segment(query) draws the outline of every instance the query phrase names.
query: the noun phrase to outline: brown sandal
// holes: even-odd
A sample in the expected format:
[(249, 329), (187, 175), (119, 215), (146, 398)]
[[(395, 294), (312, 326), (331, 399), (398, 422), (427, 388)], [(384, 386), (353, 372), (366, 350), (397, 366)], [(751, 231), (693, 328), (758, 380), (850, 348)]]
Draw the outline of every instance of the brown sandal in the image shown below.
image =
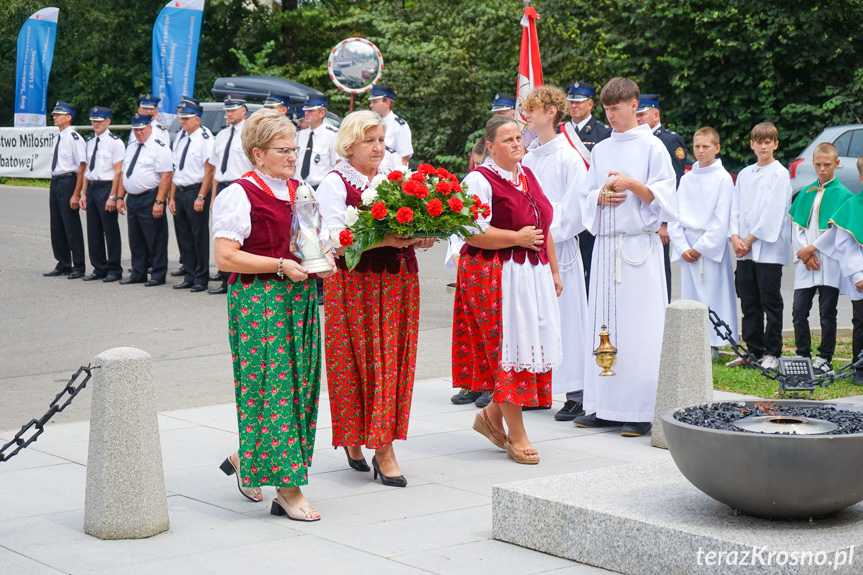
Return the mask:
[[(538, 464), (540, 460), (536, 449), (530, 448), (519, 450), (513, 447), (511, 442), (507, 439), (505, 446), (505, 448), (508, 458), (520, 464)], [(538, 456), (530, 459), (526, 456)]]
[(484, 407), (480, 412), (476, 414), (472, 428), (476, 431), (487, 438), (494, 445), (500, 449), (505, 449), (506, 436), (498, 432), (487, 422), (483, 416), (484, 412)]

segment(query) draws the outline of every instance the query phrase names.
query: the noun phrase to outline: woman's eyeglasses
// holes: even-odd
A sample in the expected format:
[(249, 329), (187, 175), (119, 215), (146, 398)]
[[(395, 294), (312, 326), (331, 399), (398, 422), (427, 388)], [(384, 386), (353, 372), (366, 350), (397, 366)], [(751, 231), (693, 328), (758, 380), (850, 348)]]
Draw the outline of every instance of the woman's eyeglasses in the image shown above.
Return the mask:
[(267, 147), (266, 150), (276, 150), (279, 155), (283, 156), (287, 156), (292, 154), (297, 156), (301, 148), (299, 147)]

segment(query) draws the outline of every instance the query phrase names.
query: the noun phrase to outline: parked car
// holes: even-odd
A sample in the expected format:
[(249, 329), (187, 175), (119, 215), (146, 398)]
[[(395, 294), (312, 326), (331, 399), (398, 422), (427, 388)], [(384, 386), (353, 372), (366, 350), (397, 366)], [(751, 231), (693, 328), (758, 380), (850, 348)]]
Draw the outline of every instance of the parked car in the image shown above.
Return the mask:
[(817, 178), (812, 161), (815, 147), (822, 142), (830, 142), (836, 146), (839, 154), (839, 164), (835, 171), (835, 175), (843, 185), (855, 193), (863, 187), (858, 177), (858, 171), (856, 165), (857, 160), (863, 153), (863, 124), (852, 124), (825, 128), (788, 166), (791, 178), (792, 190), (794, 195), (805, 187), (813, 183)]

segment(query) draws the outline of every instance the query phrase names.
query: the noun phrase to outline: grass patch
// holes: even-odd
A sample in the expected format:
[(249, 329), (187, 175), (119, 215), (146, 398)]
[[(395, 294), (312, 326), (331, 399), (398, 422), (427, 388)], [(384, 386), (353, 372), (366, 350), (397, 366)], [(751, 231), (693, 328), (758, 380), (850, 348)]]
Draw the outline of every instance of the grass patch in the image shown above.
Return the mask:
[[(852, 358), (852, 340), (849, 338), (837, 338), (834, 357), (847, 358)], [(783, 338), (783, 345), (782, 356), (793, 357), (797, 355), (796, 350), (795, 338), (792, 336)], [(817, 354), (818, 347), (821, 342), (820, 336), (813, 335), (811, 348), (813, 354)], [(731, 347), (727, 346), (718, 348), (722, 350), (732, 352)]]
[(50, 179), (19, 178), (5, 177), (0, 177), (0, 184), (5, 185), (29, 187), (41, 187), (45, 188), (50, 187)]

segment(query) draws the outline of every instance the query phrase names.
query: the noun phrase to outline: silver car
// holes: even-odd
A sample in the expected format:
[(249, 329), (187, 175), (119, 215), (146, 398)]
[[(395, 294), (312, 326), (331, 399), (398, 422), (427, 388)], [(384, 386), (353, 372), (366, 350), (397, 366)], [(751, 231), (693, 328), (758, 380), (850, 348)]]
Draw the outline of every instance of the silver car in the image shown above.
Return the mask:
[(863, 124), (853, 124), (825, 128), (788, 167), (791, 178), (792, 189), (794, 194), (817, 180), (812, 160), (815, 147), (822, 142), (830, 142), (836, 146), (839, 154), (839, 164), (835, 171), (835, 175), (843, 185), (856, 194), (862, 188), (863, 184), (858, 177), (857, 160), (863, 153)]

